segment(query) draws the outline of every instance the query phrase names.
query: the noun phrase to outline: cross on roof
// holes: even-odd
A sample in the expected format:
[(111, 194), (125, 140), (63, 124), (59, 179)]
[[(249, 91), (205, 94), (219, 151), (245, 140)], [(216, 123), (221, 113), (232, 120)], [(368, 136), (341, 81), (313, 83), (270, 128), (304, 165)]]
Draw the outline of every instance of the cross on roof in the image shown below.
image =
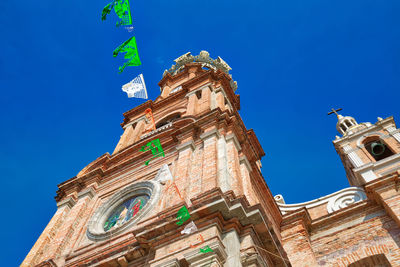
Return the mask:
[(342, 110), (342, 108), (336, 109), (336, 111), (333, 107), (331, 110), (333, 110), (326, 115), (334, 114), (333, 113), (337, 115), (338, 117), (339, 115), (337, 112)]

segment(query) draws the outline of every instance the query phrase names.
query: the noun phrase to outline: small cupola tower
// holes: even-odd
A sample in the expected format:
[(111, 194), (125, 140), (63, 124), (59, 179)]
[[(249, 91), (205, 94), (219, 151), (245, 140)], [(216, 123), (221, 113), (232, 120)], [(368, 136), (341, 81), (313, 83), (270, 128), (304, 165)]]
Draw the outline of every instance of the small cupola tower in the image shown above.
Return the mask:
[(342, 136), (337, 136), (333, 143), (337, 152), (341, 158), (346, 171), (349, 182), (352, 186), (362, 186), (369, 182), (377, 179), (400, 169), (400, 131), (396, 126), (392, 116), (384, 119), (378, 117), (378, 121), (374, 124), (367, 122), (359, 124), (352, 116), (343, 116), (337, 113), (342, 109), (333, 110), (327, 114), (336, 114), (338, 121), (336, 125), (337, 130)]

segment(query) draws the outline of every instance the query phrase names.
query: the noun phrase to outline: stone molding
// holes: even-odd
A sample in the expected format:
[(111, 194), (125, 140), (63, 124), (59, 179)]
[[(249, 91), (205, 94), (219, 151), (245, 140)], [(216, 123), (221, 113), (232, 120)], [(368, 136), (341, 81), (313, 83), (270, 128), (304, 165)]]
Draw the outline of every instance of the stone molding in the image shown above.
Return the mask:
[(78, 193), (78, 199), (79, 199), (83, 198), (87, 196), (91, 199), (95, 196), (95, 190), (91, 187), (88, 188)]
[(63, 207), (66, 206), (69, 208), (72, 208), (76, 203), (76, 201), (71, 197), (70, 197), (66, 199), (57, 203), (58, 210), (59, 209)]
[(187, 148), (191, 148), (192, 151), (196, 150), (195, 149), (195, 144), (193, 140), (189, 141), (188, 141), (184, 143), (177, 145), (176, 148), (178, 151), (179, 152), (180, 152), (187, 149)]
[(214, 128), (214, 129), (211, 130), (203, 133), (200, 136), (200, 138), (204, 141), (209, 138), (213, 137), (215, 135), (217, 138), (217, 140), (220, 136), (220, 134), (218, 130)]
[(142, 120), (145, 120), (146, 124), (147, 123), (149, 122), (146, 116), (144, 115), (128, 123), (123, 126), (123, 129), (125, 129), (130, 126)]
[(207, 245), (214, 251), (206, 254), (203, 254), (199, 252), (199, 248), (184, 254), (184, 257), (188, 263), (192, 266), (204, 266), (200, 264), (208, 264), (215, 259), (220, 266), (222, 267), (223, 265), (222, 263), (226, 260), (227, 256), (227, 254), (225, 250), (225, 247), (222, 242), (219, 239), (215, 241), (210, 243), (205, 242), (203, 247)]
[[(87, 235), (89, 239), (96, 241), (104, 240), (114, 235), (115, 236), (119, 234), (139, 221), (157, 204), (161, 191), (161, 187), (158, 182), (150, 181), (141, 181), (128, 186), (116, 193), (99, 208), (95, 212), (89, 222), (87, 229)], [(138, 212), (135, 217), (131, 219), (127, 222), (120, 226), (105, 232), (103, 228), (105, 222), (114, 209), (124, 202), (126, 200), (136, 195), (140, 195), (145, 194), (150, 196), (150, 198), (143, 209)]]
[(233, 133), (228, 134), (225, 138), (227, 143), (231, 141), (232, 140), (238, 152), (241, 151), (241, 146), (235, 134)]
[(393, 155), (383, 159), (376, 162), (371, 162), (362, 166), (358, 168), (353, 169), (354, 173), (362, 179), (365, 183), (377, 178), (381, 176), (379, 174), (379, 176), (374, 173), (377, 171), (386, 168), (398, 162), (400, 162), (400, 154), (395, 154)]
[(385, 134), (381, 132), (376, 131), (372, 131), (374, 132), (366, 133), (364, 134), (357, 139), (357, 147), (360, 148), (364, 147), (365, 146), (361, 143), (368, 137), (373, 136), (379, 136), (380, 139), (385, 139), (390, 137), (390, 136)]
[(252, 171), (252, 168), (250, 163), (245, 155), (241, 156), (239, 161), (241, 165), (243, 163), (246, 167), (247, 168), (249, 173)]
[(301, 203), (293, 204), (285, 204), (281, 203), (282, 199), (282, 195), (277, 195), (274, 197), (277, 204), (282, 213), (283, 214), (303, 208), (310, 208), (322, 205), (327, 204), (327, 209), (328, 213), (332, 213), (338, 210), (346, 207), (357, 202), (365, 200), (367, 198), (364, 190), (360, 187), (349, 187), (323, 197), (309, 201)]

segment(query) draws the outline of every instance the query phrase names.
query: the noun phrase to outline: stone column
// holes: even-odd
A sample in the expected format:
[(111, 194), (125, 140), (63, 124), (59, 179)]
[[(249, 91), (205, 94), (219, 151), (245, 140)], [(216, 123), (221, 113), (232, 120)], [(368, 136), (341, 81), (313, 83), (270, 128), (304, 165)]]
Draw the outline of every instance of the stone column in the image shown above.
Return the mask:
[(47, 256), (45, 249), (50, 243), (53, 239), (58, 229), (65, 219), (71, 208), (75, 205), (75, 201), (71, 198), (65, 200), (57, 203), (58, 209), (36, 242), (24, 260), (21, 265), (23, 267), (27, 267), (34, 266), (40, 263), (41, 258)]
[(311, 267), (318, 266), (311, 244), (309, 237), (308, 227), (311, 221), (310, 217), (306, 209), (304, 208), (284, 217), (281, 228), (281, 233), (283, 246), (293, 267)]
[(239, 237), (236, 231), (236, 230), (233, 229), (225, 234), (224, 233), (223, 240), (223, 244), (225, 245), (225, 249), (227, 254), (227, 258), (224, 267), (242, 267), (241, 261), (240, 258), (240, 250), (241, 246)]
[(203, 156), (203, 169), (202, 192), (204, 192), (217, 187), (217, 141), (220, 135), (217, 129), (215, 128), (204, 133), (199, 137), (204, 141)]

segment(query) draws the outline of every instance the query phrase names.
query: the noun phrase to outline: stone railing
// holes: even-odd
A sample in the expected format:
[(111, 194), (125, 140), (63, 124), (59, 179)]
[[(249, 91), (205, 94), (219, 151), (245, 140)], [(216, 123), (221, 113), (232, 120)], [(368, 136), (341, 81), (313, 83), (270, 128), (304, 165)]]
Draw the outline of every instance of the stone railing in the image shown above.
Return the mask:
[(274, 198), (283, 214), (305, 207), (306, 208), (310, 208), (318, 206), (325, 204), (328, 213), (332, 213), (338, 210), (346, 207), (357, 202), (367, 199), (365, 192), (362, 188), (358, 187), (349, 187), (323, 197), (309, 201), (301, 203), (293, 204), (286, 204), (283, 199), (282, 195), (276, 195)]
[(144, 139), (150, 136), (160, 132), (168, 128), (172, 127), (172, 122), (169, 123), (161, 127), (156, 129), (157, 130), (154, 130), (151, 132), (144, 135), (140, 137), (140, 139)]

